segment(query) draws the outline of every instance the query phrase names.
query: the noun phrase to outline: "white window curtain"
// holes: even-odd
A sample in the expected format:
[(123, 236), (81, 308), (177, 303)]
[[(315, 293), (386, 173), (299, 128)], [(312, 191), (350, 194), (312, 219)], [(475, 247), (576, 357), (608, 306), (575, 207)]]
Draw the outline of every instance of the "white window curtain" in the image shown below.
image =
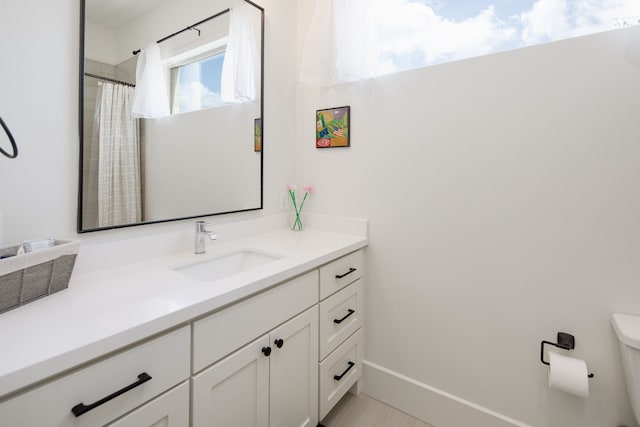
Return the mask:
[(132, 116), (132, 109), (134, 94), (134, 88), (123, 85), (103, 82), (98, 115), (99, 120), (98, 203), (98, 226), (103, 227), (133, 223), (141, 221), (141, 192), (140, 149), (138, 125), (138, 120)]
[(140, 52), (137, 62), (136, 75), (136, 83), (135, 98), (133, 106), (133, 113), (135, 117), (148, 118), (156, 118), (166, 116), (170, 114), (168, 97), (167, 92), (167, 85), (161, 60), (161, 55), (159, 45), (155, 42), (150, 44)]
[(221, 99), (225, 102), (246, 102), (255, 100), (260, 79), (261, 65), (260, 61), (261, 17), (260, 13), (252, 6), (242, 0), (232, 6), (230, 13), (230, 25), (228, 41), (222, 68), (221, 81)]
[(373, 77), (377, 74), (377, 40), (374, 14), (375, 0), (317, 0), (309, 28), (301, 59), (300, 78), (301, 82), (323, 85), (330, 85), (361, 80)]

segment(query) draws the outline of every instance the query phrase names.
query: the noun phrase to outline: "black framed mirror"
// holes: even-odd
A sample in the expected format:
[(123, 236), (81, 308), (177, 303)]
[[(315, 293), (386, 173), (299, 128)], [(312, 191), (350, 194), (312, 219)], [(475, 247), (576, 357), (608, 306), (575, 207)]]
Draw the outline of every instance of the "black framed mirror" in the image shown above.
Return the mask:
[[(160, 0), (128, 0), (116, 2), (81, 0), (80, 45), (80, 157), (77, 228), (79, 233), (261, 209), (263, 200), (262, 183), (263, 175), (262, 134), (263, 119), (264, 9), (248, 0), (186, 0), (179, 2)], [(139, 105), (157, 104), (158, 93), (166, 92), (160, 103), (166, 107), (159, 115), (140, 110)], [(160, 83), (150, 89), (147, 77), (152, 63), (161, 74)]]

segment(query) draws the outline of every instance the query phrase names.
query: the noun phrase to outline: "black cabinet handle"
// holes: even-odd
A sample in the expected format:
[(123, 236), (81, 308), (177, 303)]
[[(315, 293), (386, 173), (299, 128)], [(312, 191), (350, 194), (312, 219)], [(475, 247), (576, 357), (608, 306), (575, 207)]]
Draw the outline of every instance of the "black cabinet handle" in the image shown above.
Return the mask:
[(274, 344), (278, 347), (276, 348), (282, 348), (283, 344), (284, 344), (284, 340), (281, 338), (274, 340)]
[(345, 316), (340, 319), (335, 319), (332, 321), (336, 324), (340, 324), (350, 316), (356, 312), (352, 309), (348, 309), (348, 314), (345, 315)]
[(340, 375), (334, 375), (334, 380), (339, 381), (345, 376), (348, 372), (355, 364), (354, 362), (349, 361), (348, 364), (349, 365), (347, 369)]
[(349, 271), (341, 275), (336, 275), (335, 278), (337, 279), (341, 279), (350, 274), (356, 271), (357, 269), (352, 267), (348, 269), (350, 270)]
[(138, 375), (138, 381), (135, 382), (117, 391), (112, 394), (89, 405), (85, 405), (82, 403), (75, 405), (71, 410), (74, 415), (78, 417), (119, 396), (148, 381), (152, 379), (150, 375), (145, 372)]
[(270, 356), (272, 350), (270, 346), (266, 346), (262, 348), (262, 352), (266, 357)]

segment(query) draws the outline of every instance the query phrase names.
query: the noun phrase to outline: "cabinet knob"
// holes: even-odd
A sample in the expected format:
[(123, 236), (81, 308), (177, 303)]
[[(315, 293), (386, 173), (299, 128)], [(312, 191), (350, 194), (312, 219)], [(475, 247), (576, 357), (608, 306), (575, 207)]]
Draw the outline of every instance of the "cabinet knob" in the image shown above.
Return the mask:
[(266, 346), (262, 348), (262, 353), (266, 356), (268, 357), (271, 353), (272, 350), (270, 346)]
[(282, 348), (283, 344), (284, 344), (284, 340), (281, 338), (279, 338), (275, 340), (274, 343), (275, 344), (277, 348)]

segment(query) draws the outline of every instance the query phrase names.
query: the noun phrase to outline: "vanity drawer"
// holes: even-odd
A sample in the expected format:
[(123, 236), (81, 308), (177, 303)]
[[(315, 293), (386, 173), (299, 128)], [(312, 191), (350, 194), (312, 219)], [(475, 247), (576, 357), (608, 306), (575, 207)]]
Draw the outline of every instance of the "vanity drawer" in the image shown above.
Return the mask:
[(364, 304), (363, 297), (363, 279), (359, 279), (354, 283), (341, 290), (320, 303), (320, 329), (319, 333), (320, 339), (320, 361), (324, 358), (341, 344), (346, 339), (362, 326), (363, 322), (363, 308)]
[(310, 307), (318, 302), (318, 271), (314, 270), (297, 278), (293, 279), (255, 296), (213, 314), (194, 323), (193, 338), (193, 373), (199, 371), (289, 319)]
[(349, 390), (362, 375), (362, 365), (364, 346), (364, 338), (362, 329), (360, 329), (354, 334), (323, 361), (319, 365), (320, 407), (319, 419), (322, 420), (347, 391)]
[(137, 409), (131, 413), (108, 426), (113, 427), (184, 427), (189, 425), (189, 383), (186, 381), (177, 387)]
[(360, 250), (320, 267), (320, 298), (321, 300), (327, 297), (363, 276), (363, 252)]
[[(103, 426), (188, 378), (189, 372), (190, 327), (184, 327), (176, 331), (167, 334), (52, 381), (0, 404), (0, 419), (3, 425), (15, 427), (50, 426), (62, 427)], [(72, 413), (72, 409), (81, 403), (88, 406), (133, 384), (140, 384), (77, 417)], [(145, 372), (152, 378), (146, 381), (139, 376)]]

